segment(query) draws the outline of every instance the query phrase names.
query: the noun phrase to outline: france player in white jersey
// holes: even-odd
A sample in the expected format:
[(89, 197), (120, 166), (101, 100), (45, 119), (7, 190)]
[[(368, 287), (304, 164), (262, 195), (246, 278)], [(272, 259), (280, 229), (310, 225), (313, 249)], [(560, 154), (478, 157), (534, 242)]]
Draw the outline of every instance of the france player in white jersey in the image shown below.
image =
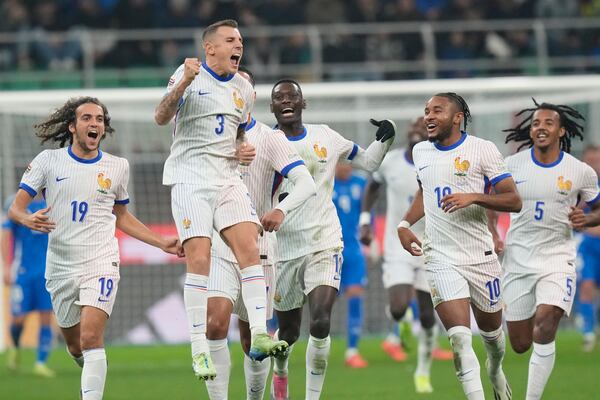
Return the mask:
[[(283, 133), (251, 118), (245, 129), (247, 142), (256, 150), (256, 156), (250, 165), (240, 167), (242, 178), (248, 188), (249, 193), (265, 231), (259, 238), (260, 257), (264, 270), (267, 294), (267, 320), (272, 318), (272, 305), (275, 288), (274, 265), (275, 234), (288, 213), (292, 211), (315, 194), (315, 184), (303, 161), (294, 147), (287, 139)], [(242, 280), (235, 256), (219, 235), (215, 233), (212, 251), (212, 267), (208, 284), (208, 317), (207, 336), (212, 358), (217, 372), (215, 381), (206, 381), (210, 399), (215, 400), (227, 399), (228, 394), (229, 374), (231, 366), (227, 337), (231, 313), (238, 315), (239, 328), (242, 347), (246, 355), (244, 359), (244, 367), (246, 382), (246, 397), (250, 400), (263, 398), (264, 390), (271, 363), (270, 358), (261, 361), (252, 359), (248, 356), (251, 339), (246, 308), (240, 294)], [(274, 180), (281, 177), (289, 179), (294, 185), (294, 189), (276, 208), (272, 208), (272, 190)], [(248, 69), (241, 67), (237, 73), (246, 79), (254, 86), (254, 78)]]
[[(386, 184), (386, 202), (387, 206), (385, 236), (384, 242), (383, 283), (388, 292), (389, 300), (389, 313), (397, 325), (404, 317), (415, 288), (419, 307), (419, 317), (422, 329), (419, 334), (418, 361), (414, 379), (416, 393), (429, 393), (433, 391), (430, 381), (431, 358), (446, 360), (452, 360), (452, 353), (435, 347), (437, 336), (436, 322), (424, 265), (423, 257), (414, 257), (403, 249), (398, 239), (397, 227), (409, 208), (418, 189), (412, 152), (415, 145), (427, 139), (427, 133), (423, 117), (419, 117), (412, 122), (407, 132), (408, 146), (392, 150), (387, 154), (380, 167), (373, 175), (366, 189), (361, 218), (361, 239), (364, 244), (370, 244), (372, 236), (370, 212), (378, 196), (380, 187)], [(404, 361), (407, 357), (401, 345), (399, 336), (393, 332), (382, 343), (382, 347), (395, 361)], [(425, 222), (420, 220), (412, 229), (417, 237), (423, 237)]]
[(206, 336), (207, 288), (210, 265), (211, 240), (215, 231), (222, 235), (235, 255), (242, 274), (242, 296), (247, 307), (252, 336), (250, 355), (253, 359), (262, 359), (285, 349), (288, 345), (282, 341), (273, 341), (266, 331), (266, 302), (263, 269), (259, 259), (258, 232), (262, 229), (246, 187), (240, 177), (236, 155), (236, 143), (242, 140), (246, 123), (254, 102), (254, 90), (249, 82), (236, 73), (243, 53), (242, 39), (235, 20), (222, 20), (211, 25), (202, 32), (206, 60), (201, 66), (197, 58), (187, 58), (170, 79), (166, 95), (155, 110), (155, 121), (162, 126), (175, 118), (171, 154), (165, 162), (163, 184), (171, 186), (172, 213), (186, 254), (187, 272), (184, 288), (184, 298), (190, 333), (193, 371), (200, 380), (214, 379), (216, 372), (212, 362)]
[[(44, 150), (31, 162), (24, 174), (15, 199), (9, 210), (9, 218), (33, 230), (50, 233), (46, 264), (46, 287), (51, 296), (54, 311), (71, 356), (82, 367), (80, 396), (83, 400), (102, 399), (107, 369), (107, 363), (103, 339), (106, 322), (113, 308), (119, 281), (119, 255), (115, 227), (131, 236), (170, 253), (183, 255), (181, 246), (176, 238), (164, 238), (151, 231), (127, 210), (128, 196), (129, 164), (126, 160), (101, 151), (99, 146), (106, 133), (113, 133), (107, 108), (95, 98), (83, 97), (69, 100), (46, 120), (35, 127), (42, 143), (48, 141), (58, 142), (62, 148), (54, 150)], [(48, 206), (34, 213), (27, 213), (27, 206), (39, 191), (45, 195)], [(62, 147), (67, 142), (71, 144), (66, 148)]]
[[(343, 246), (340, 224), (332, 197), (336, 165), (338, 161), (351, 162), (354, 167), (372, 172), (378, 168), (392, 143), (395, 132), (393, 121), (370, 121), (378, 127), (375, 141), (365, 150), (325, 125), (302, 124), (302, 113), (306, 105), (300, 86), (296, 81), (285, 79), (274, 84), (271, 96), (271, 109), (278, 121), (278, 128), (282, 130), (301, 156), (314, 179), (317, 189), (317, 195), (307, 201), (287, 218), (277, 234), (276, 292), (274, 300), (279, 324), (278, 337), (292, 344), (298, 339), (303, 305), (308, 297), (310, 316), (310, 334), (306, 356), (306, 399), (319, 399), (322, 390), (330, 348), (330, 318), (333, 305), (336, 299), (341, 277), (341, 254)], [(282, 357), (275, 357), (272, 394), (275, 399), (288, 399), (287, 377), (288, 351)], [(291, 192), (292, 183), (283, 181), (277, 189), (277, 193)]]
[[(503, 265), (505, 272), (503, 286), (508, 330), (512, 347), (518, 353), (525, 353), (533, 344), (533, 349), (530, 359), (526, 400), (540, 400), (553, 368), (555, 359), (555, 338), (562, 315), (569, 315), (574, 299), (576, 284), (576, 272), (575, 268), (576, 246), (572, 233), (572, 228), (580, 229), (600, 224), (600, 194), (597, 175), (591, 167), (568, 154), (572, 138), (578, 137), (582, 139), (581, 114), (568, 106), (545, 103), (539, 104), (534, 100), (536, 107), (521, 111), (518, 115), (528, 113), (527, 117), (514, 128), (508, 130), (507, 141), (525, 142), (520, 147), (532, 147), (507, 158), (507, 165), (515, 180), (523, 201), (523, 208), (519, 213), (511, 214), (511, 223), (507, 236)], [(582, 208), (575, 208), (580, 200), (592, 208), (592, 213), (584, 215)]]
[[(473, 310), (487, 353), (486, 369), (493, 386), (495, 399), (511, 399), (511, 391), (502, 369), (502, 362), (505, 351), (505, 341), (502, 326), (502, 304), (500, 292), (501, 267), (494, 252), (494, 244), (487, 226), (486, 209), (514, 212), (521, 210), (521, 202), (513, 180), (505, 165), (503, 158), (494, 144), (461, 131), (461, 122), (466, 127), (471, 112), (463, 98), (455, 93), (440, 93), (430, 98), (425, 107), (425, 119), (429, 141), (417, 144), (413, 150), (413, 157), (420, 186), (412, 205), (398, 227), (398, 235), (404, 248), (415, 256), (424, 255), (430, 290), (434, 306), (448, 333), (454, 354), (457, 376), (468, 400), (484, 399), (479, 363), (473, 350), (469, 307)], [(409, 227), (425, 216), (425, 236), (421, 251), (421, 243)], [(484, 194), (487, 183), (495, 187), (495, 195)]]

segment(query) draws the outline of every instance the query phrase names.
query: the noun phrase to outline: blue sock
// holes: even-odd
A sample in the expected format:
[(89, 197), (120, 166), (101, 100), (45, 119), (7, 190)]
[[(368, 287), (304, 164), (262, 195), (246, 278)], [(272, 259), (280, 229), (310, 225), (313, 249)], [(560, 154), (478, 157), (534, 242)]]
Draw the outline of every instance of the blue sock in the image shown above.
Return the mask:
[(595, 316), (593, 303), (588, 303), (580, 302), (579, 307), (579, 311), (583, 319), (583, 333), (585, 334), (594, 332), (595, 322)]
[(410, 303), (409, 305), (413, 313), (413, 319), (414, 321), (418, 321), (419, 319), (419, 310), (418, 303), (416, 299), (417, 298), (413, 298)]
[(52, 344), (52, 331), (50, 325), (42, 325), (40, 329), (37, 356), (37, 362), (42, 363), (46, 363)]
[(10, 332), (11, 336), (14, 346), (18, 348), (22, 331), (23, 331), (23, 325), (21, 325), (11, 324), (10, 328)]
[(360, 297), (352, 297), (348, 299), (348, 316), (347, 320), (348, 326), (347, 325), (348, 339), (348, 348), (357, 348), (360, 339), (362, 328), (362, 318), (363, 298), (359, 296)]

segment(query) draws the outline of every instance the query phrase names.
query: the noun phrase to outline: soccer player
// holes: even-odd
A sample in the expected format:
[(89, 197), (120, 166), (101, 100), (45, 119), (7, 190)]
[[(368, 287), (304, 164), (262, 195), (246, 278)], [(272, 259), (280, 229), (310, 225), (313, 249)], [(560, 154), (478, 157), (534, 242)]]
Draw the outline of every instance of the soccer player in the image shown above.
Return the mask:
[[(7, 366), (9, 370), (16, 371), (19, 366), (20, 356), (19, 352), (21, 335), (23, 330), (25, 319), (29, 313), (39, 312), (40, 326), (36, 362), (34, 366), (33, 373), (38, 376), (50, 378), (55, 376), (55, 372), (46, 365), (52, 345), (53, 334), (51, 326), (52, 316), (52, 307), (50, 296), (45, 287), (44, 273), (46, 262), (46, 253), (48, 245), (48, 235), (21, 226), (6, 218), (2, 225), (1, 241), (0, 245), (1, 259), (4, 264), (4, 282), (7, 286), (11, 286), (10, 307), (12, 318), (10, 326), (10, 332), (14, 347), (9, 349), (7, 355)], [(45, 202), (42, 198), (37, 198), (29, 204), (27, 210), (32, 214), (47, 207)], [(5, 212), (14, 199), (12, 195), (6, 202)], [(12, 255), (13, 263), (8, 263)]]
[[(463, 123), (465, 130), (470, 117), (470, 111), (464, 99), (455, 93), (437, 93), (426, 103), (424, 116), (429, 140), (418, 144), (413, 148), (413, 158), (419, 183), (415, 198), (404, 218), (398, 225), (398, 235), (404, 249), (416, 256), (424, 255), (428, 281), (433, 304), (448, 333), (453, 352), (456, 373), (468, 400), (484, 399), (479, 363), (473, 350), (470, 323), (470, 306), (478, 324), (487, 354), (486, 369), (493, 386), (495, 399), (511, 399), (511, 392), (502, 368), (505, 349), (505, 340), (502, 328), (502, 304), (500, 290), (501, 268), (494, 250), (494, 244), (487, 226), (486, 208), (499, 211), (515, 212), (521, 210), (521, 202), (512, 178), (499, 151), (493, 143), (470, 135), (460, 129)], [(409, 228), (425, 215), (425, 233), (423, 245)], [(483, 193), (487, 181), (496, 189), (493, 195)]]
[(206, 60), (201, 65), (197, 58), (188, 58), (175, 72), (169, 81), (166, 94), (156, 109), (155, 120), (161, 126), (176, 118), (171, 152), (164, 165), (163, 184), (171, 187), (172, 213), (186, 254), (187, 272), (184, 288), (184, 300), (189, 324), (193, 371), (200, 380), (214, 379), (216, 372), (212, 362), (206, 337), (207, 287), (210, 264), (211, 240), (215, 229), (222, 236), (233, 252), (241, 270), (242, 282), (242, 297), (247, 308), (252, 338), (250, 358), (261, 359), (285, 349), (288, 345), (282, 341), (273, 341), (266, 330), (266, 289), (262, 266), (259, 258), (258, 233), (261, 227), (247, 189), (240, 177), (236, 155), (236, 137), (242, 138), (254, 100), (254, 89), (248, 81), (236, 73), (243, 53), (242, 39), (235, 20), (222, 20), (211, 25), (203, 31), (203, 43)]
[(367, 179), (353, 173), (352, 165), (347, 163), (339, 163), (336, 167), (333, 197), (340, 223), (343, 237), (342, 268), (340, 292), (345, 294), (347, 301), (347, 347), (345, 355), (345, 364), (352, 368), (364, 368), (368, 366), (368, 362), (362, 357), (358, 350), (363, 321), (363, 303), (364, 291), (367, 281), (366, 263), (359, 240), (358, 226), (361, 207)]
[[(581, 261), (580, 270), (578, 273), (579, 285), (579, 311), (583, 319), (583, 325), (582, 329), (584, 337), (583, 351), (591, 352), (595, 346), (596, 340), (595, 330), (596, 320), (596, 313), (594, 305), (594, 301), (598, 286), (600, 286), (600, 227), (587, 228), (583, 233), (583, 237), (578, 249), (578, 257)], [(584, 151), (582, 160), (593, 168), (597, 175), (600, 175), (600, 148), (595, 146), (588, 146)]]
[[(512, 348), (518, 353), (525, 353), (533, 344), (533, 351), (530, 358), (526, 400), (540, 399), (553, 368), (555, 359), (555, 337), (562, 316), (570, 313), (576, 288), (575, 245), (572, 235), (572, 227), (579, 230), (600, 224), (600, 195), (598, 187), (598, 177), (592, 168), (569, 154), (572, 137), (583, 139), (580, 113), (568, 106), (545, 103), (538, 104), (534, 99), (535, 107), (523, 110), (518, 115), (527, 114), (526, 118), (514, 128), (508, 130), (507, 141), (524, 142), (519, 148), (532, 147), (507, 158), (507, 165), (515, 180), (523, 200), (523, 209), (512, 216), (509, 230), (507, 234), (503, 264), (505, 272), (503, 285), (508, 330)], [(579, 198), (593, 208), (591, 213), (585, 215), (582, 209), (576, 208)]]
[[(315, 195), (315, 184), (304, 163), (293, 146), (281, 131), (275, 130), (251, 118), (245, 129), (248, 143), (256, 152), (256, 157), (249, 166), (240, 167), (242, 178), (249, 190), (249, 193), (265, 231), (259, 238), (260, 257), (264, 272), (267, 296), (267, 319), (271, 319), (273, 312), (273, 298), (275, 286), (274, 267), (274, 231), (278, 230), (287, 214)], [(231, 363), (227, 339), (230, 317), (232, 312), (238, 315), (241, 344), (246, 355), (244, 361), (247, 399), (262, 399), (271, 363), (270, 357), (263, 360), (252, 360), (249, 356), (251, 338), (246, 308), (240, 294), (242, 278), (234, 255), (219, 235), (215, 233), (212, 251), (212, 266), (208, 284), (208, 313), (207, 336), (212, 358), (216, 369), (217, 375), (214, 381), (207, 381), (208, 396), (213, 400), (227, 399)], [(274, 177), (289, 179), (295, 186), (288, 196), (274, 208), (272, 208), (272, 189)], [(254, 79), (249, 70), (241, 68), (237, 73), (246, 79), (254, 86)]]
[[(319, 399), (322, 390), (330, 348), (330, 315), (339, 289), (342, 259), (341, 254), (343, 245), (341, 227), (332, 201), (335, 167), (339, 161), (351, 162), (355, 167), (369, 171), (376, 171), (392, 143), (395, 132), (393, 121), (370, 121), (378, 127), (375, 141), (365, 150), (325, 125), (303, 125), (302, 113), (306, 105), (300, 86), (295, 80), (285, 79), (274, 84), (271, 95), (271, 109), (277, 119), (278, 125), (300, 154), (314, 179), (317, 189), (317, 195), (307, 201), (287, 218), (277, 234), (276, 290), (274, 300), (279, 324), (278, 337), (292, 344), (298, 339), (303, 305), (308, 297), (310, 321), (310, 334), (306, 356), (306, 399)], [(275, 358), (272, 394), (276, 399), (288, 398), (287, 382), (289, 351)], [(276, 193), (289, 193), (291, 184), (285, 181), (277, 188)]]
[[(41, 151), (26, 169), (8, 215), (13, 221), (30, 229), (49, 234), (49, 239), (46, 263), (46, 287), (50, 293), (54, 312), (72, 358), (82, 367), (80, 396), (84, 400), (102, 399), (107, 371), (107, 362), (104, 346), (104, 330), (114, 305), (119, 282), (119, 258), (115, 227), (129, 235), (170, 253), (182, 255), (181, 246), (176, 238), (165, 238), (151, 231), (127, 210), (128, 197), (129, 164), (126, 160), (101, 151), (99, 146), (106, 133), (113, 133), (107, 108), (97, 98), (82, 97), (69, 100), (43, 122), (35, 126), (42, 142), (58, 142), (61, 148)], [(28, 205), (39, 192), (45, 196), (48, 206), (33, 213), (28, 212)], [(67, 148), (63, 147), (67, 142), (71, 143)]]
[[(424, 265), (423, 257), (414, 257), (403, 249), (398, 240), (396, 225), (402, 220), (414, 198), (415, 194), (419, 188), (416, 179), (410, 179), (416, 174), (412, 155), (414, 146), (428, 138), (424, 120), (420, 117), (413, 121), (407, 132), (408, 147), (391, 150), (386, 156), (379, 170), (374, 173), (367, 187), (361, 215), (361, 239), (366, 245), (371, 242), (372, 233), (370, 228), (371, 218), (370, 212), (376, 200), (381, 186), (386, 183), (387, 214), (384, 246), (383, 281), (389, 297), (389, 312), (396, 324), (404, 318), (415, 289), (419, 308), (419, 317), (422, 329), (419, 333), (418, 357), (417, 368), (413, 378), (417, 393), (429, 393), (433, 391), (430, 381), (430, 373), (432, 356), (444, 360), (452, 359), (452, 354), (435, 347), (437, 336), (436, 322)], [(397, 335), (390, 335), (382, 344), (382, 348), (397, 361), (403, 361), (406, 357)], [(425, 221), (420, 221), (411, 228), (417, 237), (422, 237), (425, 229)]]

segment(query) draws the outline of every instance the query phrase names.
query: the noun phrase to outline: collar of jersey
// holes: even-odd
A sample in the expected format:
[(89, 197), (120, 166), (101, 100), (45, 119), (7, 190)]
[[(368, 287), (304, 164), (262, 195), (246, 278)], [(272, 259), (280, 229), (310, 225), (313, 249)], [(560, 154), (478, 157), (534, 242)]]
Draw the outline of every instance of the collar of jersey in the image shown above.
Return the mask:
[(533, 146), (530, 151), (532, 161), (537, 165), (544, 168), (551, 168), (559, 164), (562, 160), (564, 155), (564, 151), (561, 151), (557, 160), (553, 162), (547, 164), (541, 162), (535, 158), (535, 156)]
[(245, 130), (246, 132), (252, 129), (256, 124), (256, 120), (253, 118), (252, 117), (250, 123), (246, 125)]
[(230, 74), (224, 77), (219, 75), (214, 71), (204, 62), (203, 61), (202, 66), (210, 75), (211, 75), (216, 79), (222, 82), (226, 82), (230, 80), (234, 77), (235, 74)]
[(465, 131), (461, 131), (461, 138), (455, 143), (451, 145), (447, 146), (443, 146), (438, 143), (434, 143), (434, 145), (438, 150), (443, 151), (447, 151), (452, 150), (456, 148), (462, 144), (466, 139), (468, 135)]
[(69, 156), (73, 158), (75, 161), (86, 164), (92, 164), (97, 162), (101, 159), (103, 155), (102, 151), (98, 148), (98, 156), (92, 159), (84, 159), (79, 157), (72, 152), (72, 149), (70, 145), (67, 149)]
[(301, 140), (305, 138), (307, 134), (307, 130), (305, 126), (303, 126), (303, 132), (298, 136), (291, 136), (286, 138), (290, 141), (297, 141)]

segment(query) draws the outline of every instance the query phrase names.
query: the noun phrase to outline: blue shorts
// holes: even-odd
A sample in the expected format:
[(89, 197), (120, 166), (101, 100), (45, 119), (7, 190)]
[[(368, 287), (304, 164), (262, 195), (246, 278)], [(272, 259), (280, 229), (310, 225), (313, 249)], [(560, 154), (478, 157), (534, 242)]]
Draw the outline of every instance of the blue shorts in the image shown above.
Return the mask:
[(35, 276), (19, 275), (11, 288), (10, 295), (11, 311), (13, 316), (20, 316), (28, 313), (32, 311), (52, 311), (52, 305), (50, 296), (45, 287), (45, 280), (43, 275)]
[(341, 294), (346, 287), (358, 285), (363, 287), (367, 285), (366, 264), (365, 259), (360, 246), (355, 246), (348, 248), (344, 248), (342, 255), (343, 259), (340, 290)]
[(579, 281), (592, 280), (596, 283), (597, 286), (600, 286), (600, 238), (595, 237), (585, 236), (580, 245), (578, 251), (578, 257), (581, 261), (581, 265), (579, 271)]

